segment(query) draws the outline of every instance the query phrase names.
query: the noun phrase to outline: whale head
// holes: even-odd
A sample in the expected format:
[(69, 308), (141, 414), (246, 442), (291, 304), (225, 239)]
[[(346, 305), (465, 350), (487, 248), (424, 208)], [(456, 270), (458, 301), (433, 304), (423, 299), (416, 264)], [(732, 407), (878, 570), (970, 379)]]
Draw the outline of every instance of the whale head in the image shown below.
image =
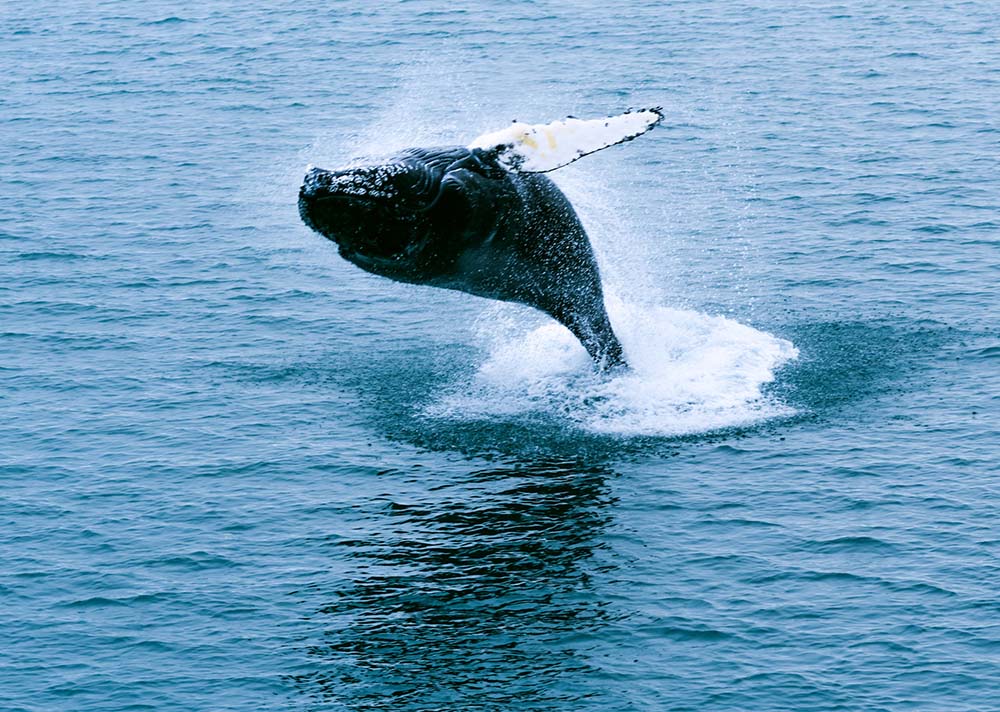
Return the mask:
[(482, 183), (502, 180), (506, 171), (490, 161), (485, 153), (460, 147), (431, 149), (410, 149), (377, 164), (361, 165), (333, 171), (310, 167), (299, 190), (299, 212), (306, 225), (337, 244), (342, 256), (370, 272), (408, 281), (407, 274), (426, 282), (428, 270), (441, 271), (461, 251), (463, 234), (476, 230), (487, 211), (481, 210), (483, 197), (490, 194)]

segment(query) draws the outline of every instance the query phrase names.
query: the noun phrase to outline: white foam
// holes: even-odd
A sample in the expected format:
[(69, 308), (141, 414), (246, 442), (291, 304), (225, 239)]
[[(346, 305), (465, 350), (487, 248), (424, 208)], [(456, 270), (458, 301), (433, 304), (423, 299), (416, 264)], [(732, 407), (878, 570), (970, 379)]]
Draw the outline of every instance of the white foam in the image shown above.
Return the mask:
[(791, 342), (728, 319), (687, 310), (630, 305), (611, 298), (608, 309), (633, 369), (610, 379), (595, 374), (583, 348), (565, 328), (553, 322), (529, 326), (520, 312), (508, 307), (492, 307), (480, 322), (480, 336), (489, 354), (470, 382), (458, 383), (425, 410), (428, 417), (467, 420), (537, 415), (558, 419), (590, 432), (631, 436), (677, 436), (747, 425), (795, 411), (761, 392), (764, 385), (774, 380), (776, 370), (799, 354)]

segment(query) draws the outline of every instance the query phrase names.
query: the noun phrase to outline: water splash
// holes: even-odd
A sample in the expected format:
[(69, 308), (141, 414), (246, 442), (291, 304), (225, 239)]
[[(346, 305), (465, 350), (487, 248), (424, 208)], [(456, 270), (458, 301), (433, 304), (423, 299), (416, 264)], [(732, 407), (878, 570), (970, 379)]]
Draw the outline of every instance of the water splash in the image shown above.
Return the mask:
[(608, 308), (632, 369), (611, 379), (595, 374), (585, 350), (565, 328), (555, 323), (526, 325), (522, 312), (495, 306), (480, 320), (478, 337), (489, 355), (469, 382), (456, 383), (424, 411), (429, 417), (466, 420), (538, 416), (560, 419), (589, 432), (629, 436), (680, 436), (748, 425), (766, 419), (793, 414), (793, 409), (762, 392), (781, 366), (799, 355), (793, 343), (726, 318), (687, 310), (633, 305), (611, 298)]

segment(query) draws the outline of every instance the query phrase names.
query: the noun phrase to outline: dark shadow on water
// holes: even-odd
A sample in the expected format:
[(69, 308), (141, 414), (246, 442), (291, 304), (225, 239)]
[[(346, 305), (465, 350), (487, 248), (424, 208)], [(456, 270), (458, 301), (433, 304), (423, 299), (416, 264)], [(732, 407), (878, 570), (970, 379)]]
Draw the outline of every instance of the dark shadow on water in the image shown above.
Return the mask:
[(591, 463), (621, 462), (651, 456), (670, 457), (694, 445), (712, 445), (755, 436), (769, 437), (793, 427), (848, 418), (882, 417), (872, 405), (880, 399), (898, 397), (923, 389), (937, 374), (939, 354), (948, 343), (974, 336), (937, 322), (887, 318), (862, 321), (797, 322), (762, 326), (776, 335), (789, 339), (800, 349), (800, 358), (780, 370), (775, 381), (764, 389), (766, 394), (794, 408), (797, 414), (752, 424), (683, 436), (618, 436), (588, 432), (547, 412), (476, 421), (427, 417), (423, 410), (444, 391), (473, 380), (482, 355), (467, 346), (437, 344), (435, 348), (410, 347), (380, 352), (362, 360), (347, 352), (329, 352), (320, 363), (301, 362), (277, 366), (229, 365), (229, 372), (261, 379), (284, 381), (295, 387), (315, 388), (335, 386), (359, 397), (372, 428), (385, 438), (429, 451), (454, 452), (482, 459), (568, 458)]
[[(586, 655), (587, 641), (615, 620), (615, 614), (594, 590), (593, 577), (607, 574), (611, 566), (599, 563), (600, 538), (611, 517), (608, 471), (562, 460), (484, 469), (429, 485), (416, 504), (394, 503), (364, 523), (364, 535), (339, 540), (333, 557), (351, 563), (352, 580), (339, 590), (330, 590), (312, 621), (324, 633), (308, 651), (316, 669), (293, 679), (319, 710), (334, 704), (352, 710), (426, 710), (449, 709), (510, 710), (575, 709), (603, 694)], [(322, 599), (325, 594), (314, 590), (309, 597)]]
[(862, 321), (802, 322), (776, 326), (768, 330), (794, 342), (802, 356), (779, 371), (775, 382), (763, 389), (767, 395), (793, 407), (798, 414), (740, 427), (733, 427), (685, 436), (619, 436), (590, 433), (545, 414), (498, 419), (469, 421), (432, 419), (421, 415), (422, 405), (432, 402), (441, 388), (473, 377), (477, 356), (467, 348), (422, 357), (411, 354), (385, 354), (363, 371), (355, 370), (349, 386), (363, 395), (373, 411), (375, 424), (386, 438), (400, 440), (424, 449), (460, 452), (470, 456), (571, 457), (590, 462), (615, 462), (652, 455), (669, 457), (694, 444), (715, 444), (758, 435), (765, 436), (803, 424), (855, 417), (869, 410), (876, 399), (897, 396), (925, 388), (943, 346), (961, 336), (959, 332), (938, 322), (887, 319)]

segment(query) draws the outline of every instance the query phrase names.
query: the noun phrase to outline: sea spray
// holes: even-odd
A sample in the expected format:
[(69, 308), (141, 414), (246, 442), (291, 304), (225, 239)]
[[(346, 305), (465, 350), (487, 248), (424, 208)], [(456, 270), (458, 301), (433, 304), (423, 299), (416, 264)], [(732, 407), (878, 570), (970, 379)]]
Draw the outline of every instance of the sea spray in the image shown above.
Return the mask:
[(782, 365), (797, 357), (798, 351), (791, 342), (724, 317), (665, 307), (635, 306), (610, 298), (610, 315), (625, 347), (631, 369), (609, 377), (595, 374), (583, 348), (565, 328), (553, 322), (529, 325), (520, 311), (504, 306), (493, 307), (478, 323), (477, 336), (488, 355), (471, 379), (454, 383), (424, 410), (429, 417), (466, 420), (537, 416), (559, 419), (589, 432), (629, 436), (678, 436), (749, 425), (762, 420), (792, 414), (794, 410), (762, 391)]

